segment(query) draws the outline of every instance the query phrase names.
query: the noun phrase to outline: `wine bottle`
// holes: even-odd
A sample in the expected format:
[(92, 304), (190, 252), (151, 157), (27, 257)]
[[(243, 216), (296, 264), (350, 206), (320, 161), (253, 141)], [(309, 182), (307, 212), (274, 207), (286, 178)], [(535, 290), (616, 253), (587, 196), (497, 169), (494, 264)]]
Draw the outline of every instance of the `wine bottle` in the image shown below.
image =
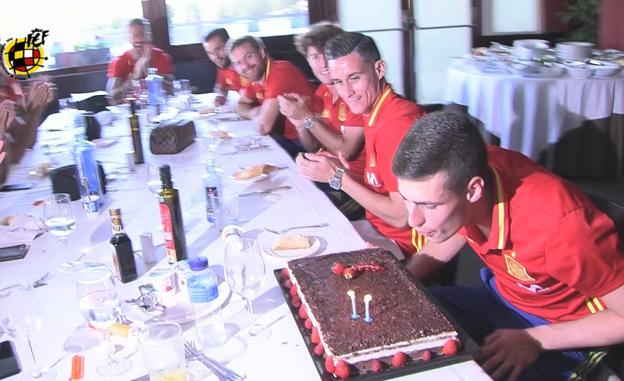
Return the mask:
[(139, 121), (139, 117), (136, 113), (136, 106), (135, 99), (131, 98), (129, 100), (130, 102), (131, 114), (129, 118), (132, 140), (133, 148), (134, 164), (144, 164), (144, 156), (141, 137)]
[(179, 193), (177, 189), (173, 187), (170, 166), (166, 164), (160, 167), (160, 175), (162, 186), (159, 196), (161, 220), (163, 229), (167, 257), (170, 264), (173, 264), (181, 260), (187, 259), (187, 251), (183, 220), (182, 215), (179, 198)]
[(137, 272), (131, 240), (124, 231), (121, 216), (120, 208), (113, 208), (108, 210), (111, 219), (113, 235), (109, 241), (113, 248), (113, 261), (116, 272), (123, 284), (137, 279)]

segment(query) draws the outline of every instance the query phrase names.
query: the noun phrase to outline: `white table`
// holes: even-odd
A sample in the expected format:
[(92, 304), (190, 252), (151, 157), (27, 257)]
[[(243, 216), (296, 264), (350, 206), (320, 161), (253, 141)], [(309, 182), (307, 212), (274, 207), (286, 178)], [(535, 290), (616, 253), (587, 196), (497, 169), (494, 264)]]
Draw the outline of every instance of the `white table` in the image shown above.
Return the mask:
[[(239, 184), (241, 189), (262, 189), (279, 185), (290, 185), (293, 189), (268, 196), (241, 198), (241, 223), (248, 235), (265, 242), (261, 228), (267, 226), (278, 228), (327, 222), (331, 227), (300, 232), (321, 237), (322, 254), (363, 248), (367, 246), (349, 222), (313, 184), (298, 174), (295, 165), (285, 152), (269, 137), (262, 137), (262, 142), (269, 145), (269, 149), (250, 153), (226, 155), (233, 150), (232, 141), (223, 143), (219, 149), (218, 161), (227, 175), (240, 167), (265, 162), (289, 167), (271, 175), (269, 179), (260, 182)], [(148, 231), (152, 232), (156, 244), (162, 243), (157, 202), (145, 184), (147, 164), (138, 166), (136, 172), (128, 179), (111, 183), (104, 210), (95, 217), (80, 216), (76, 229), (69, 237), (69, 251), (53, 245), (55, 238), (47, 234), (34, 241), (28, 255), (24, 260), (0, 263), (0, 278), (35, 279), (49, 271), (54, 271), (57, 265), (86, 253), (83, 260), (110, 263), (111, 250), (108, 243), (112, 232), (106, 208), (113, 205), (121, 208), (124, 223), (135, 249), (139, 249), (139, 234)], [(249, 380), (279, 380), (283, 379), (318, 380), (318, 375), (296, 326), (289, 314), (272, 325), (270, 338), (264, 342), (250, 341), (244, 326), (219, 350), (208, 353), (225, 362), (233, 369), (246, 375)], [(205, 220), (203, 187), (200, 181), (206, 152), (197, 140), (180, 154), (168, 156), (152, 156), (145, 145), (146, 160), (150, 165), (171, 164), (175, 187), (180, 189), (189, 254), (206, 254), (212, 266), (223, 267), (223, 246), (216, 228)], [(64, 340), (84, 321), (77, 307), (74, 282), (71, 275), (57, 274), (50, 279), (49, 284), (36, 290), (46, 317), (41, 333), (33, 339), (34, 351), (43, 365), (50, 364), (63, 355)], [(262, 290), (253, 302), (262, 322), (270, 322), (289, 311), (277, 283), (269, 272)], [(490, 380), (474, 361), (462, 363), (401, 378), (407, 380)], [(27, 209), (34, 199), (41, 198), (50, 192), (47, 180), (42, 180), (35, 190), (0, 194), (0, 215)], [(132, 370), (115, 378), (102, 378), (96, 372), (95, 367), (102, 353), (102, 345), (85, 351), (85, 380), (129, 380), (147, 374), (140, 354), (134, 354)], [(115, 127), (105, 127), (103, 135), (107, 137), (119, 137), (120, 142), (97, 152), (97, 158), (109, 165), (114, 160), (120, 168), (125, 159), (119, 154), (130, 147), (126, 122), (122, 121)], [(223, 312), (230, 322), (240, 321), (245, 312), (242, 300), (235, 295)], [(118, 290), (122, 297), (137, 296), (137, 286), (145, 282), (140, 279), (124, 285), (118, 284)], [(67, 355), (57, 366), (58, 380), (67, 379), (70, 373), (71, 354)], [(29, 159), (12, 173), (12, 179), (23, 177), (30, 165), (36, 164), (40, 157), (32, 153)], [(252, 122), (244, 121), (229, 126), (240, 136), (256, 131)], [(31, 364), (26, 343), (16, 341), (17, 351), (25, 369)], [(283, 268), (286, 261), (274, 257), (264, 256), (269, 269)], [(60, 115), (49, 116), (44, 125), (59, 125)], [(206, 126), (202, 120), (197, 120), (198, 136)], [(192, 337), (195, 331), (189, 328), (184, 335)], [(199, 363), (192, 362), (193, 369), (198, 370)], [(168, 267), (165, 260), (156, 266)], [(19, 375), (8, 379), (17, 380)]]
[(624, 114), (624, 75), (620, 73), (612, 77), (592, 77), (585, 79), (578, 79), (565, 76), (554, 78), (528, 78), (513, 74), (480, 72), (468, 65), (457, 65), (449, 68), (445, 101), (467, 106), (468, 113), (482, 122), (487, 131), (500, 138), (500, 145), (520, 152), (536, 160), (541, 151), (551, 143), (555, 143), (569, 130), (578, 127), (585, 120), (594, 120), (609, 117), (614, 114)]

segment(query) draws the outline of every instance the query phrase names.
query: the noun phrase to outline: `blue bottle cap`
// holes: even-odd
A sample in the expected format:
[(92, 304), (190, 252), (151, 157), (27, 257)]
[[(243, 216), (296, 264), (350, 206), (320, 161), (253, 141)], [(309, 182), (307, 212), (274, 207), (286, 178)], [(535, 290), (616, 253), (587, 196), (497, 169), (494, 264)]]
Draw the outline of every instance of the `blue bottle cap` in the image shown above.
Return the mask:
[(206, 269), (208, 266), (208, 261), (207, 257), (203, 256), (196, 256), (198, 257), (193, 257), (188, 260), (188, 263), (191, 270), (196, 271), (200, 271)]

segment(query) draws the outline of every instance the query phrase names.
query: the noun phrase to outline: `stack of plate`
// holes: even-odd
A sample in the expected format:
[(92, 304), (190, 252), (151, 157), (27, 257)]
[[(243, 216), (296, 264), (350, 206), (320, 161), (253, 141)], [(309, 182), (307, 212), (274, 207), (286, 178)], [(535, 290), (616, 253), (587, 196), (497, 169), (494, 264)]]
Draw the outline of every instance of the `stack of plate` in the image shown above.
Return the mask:
[(556, 44), (556, 53), (557, 57), (562, 61), (579, 61), (583, 62), (591, 57), (594, 44), (587, 42), (562, 42)]
[(549, 43), (547, 40), (529, 39), (525, 39), (523, 40), (515, 40), (513, 43), (513, 47), (514, 55), (517, 59), (522, 60), (531, 60), (535, 59), (539, 60), (546, 52), (549, 47)]

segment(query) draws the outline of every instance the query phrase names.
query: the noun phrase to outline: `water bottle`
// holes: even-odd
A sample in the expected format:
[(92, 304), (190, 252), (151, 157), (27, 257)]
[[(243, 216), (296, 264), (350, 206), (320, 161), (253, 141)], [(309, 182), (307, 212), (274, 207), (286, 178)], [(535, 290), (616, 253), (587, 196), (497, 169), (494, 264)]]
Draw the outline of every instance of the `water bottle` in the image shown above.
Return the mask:
[(216, 223), (215, 210), (215, 206), (211, 197), (218, 197), (222, 195), (222, 184), (221, 177), (213, 160), (209, 160), (206, 165), (206, 169), (204, 175), (202, 176), (202, 180), (205, 192), (206, 201), (206, 217), (209, 222)]
[[(220, 307), (211, 305), (217, 303), (219, 294), (217, 278), (215, 274), (208, 266), (208, 261), (206, 257), (202, 256), (189, 258), (188, 263), (190, 271), (186, 276), (186, 284), (190, 300), (195, 314), (197, 330), (203, 346), (216, 346), (222, 344), (226, 339), (226, 333), (224, 324), (220, 314)], [(205, 317), (203, 312), (206, 311)]]
[(157, 113), (162, 102), (163, 88), (163, 77), (158, 74), (157, 68), (151, 68), (147, 68), (148, 74), (145, 80), (147, 84), (148, 98), (148, 105), (157, 109)]
[(100, 176), (97, 163), (95, 157), (95, 145), (79, 136), (74, 147), (74, 157), (76, 165), (76, 177), (81, 196), (81, 201), (83, 209), (89, 214), (99, 213), (102, 203), (102, 180)]

